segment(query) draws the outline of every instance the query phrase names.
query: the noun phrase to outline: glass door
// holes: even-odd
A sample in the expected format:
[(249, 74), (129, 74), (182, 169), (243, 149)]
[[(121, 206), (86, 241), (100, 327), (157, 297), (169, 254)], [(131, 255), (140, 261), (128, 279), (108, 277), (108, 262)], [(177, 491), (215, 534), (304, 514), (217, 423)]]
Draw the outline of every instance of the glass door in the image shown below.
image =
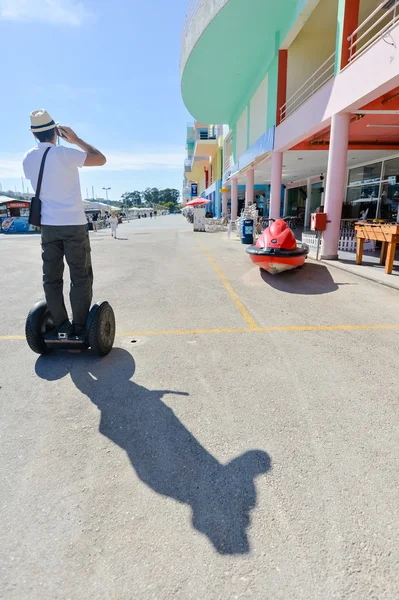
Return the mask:
[(394, 158), (384, 162), (383, 176), (380, 206), (380, 218), (385, 220), (398, 222), (399, 187), (399, 157)]
[(382, 187), (381, 199), (380, 208), (379, 212), (380, 214), (379, 218), (390, 221), (394, 221), (398, 222), (398, 215), (399, 193), (399, 184), (392, 184), (388, 182), (383, 182)]
[(380, 184), (375, 183), (348, 188), (346, 211), (349, 214), (343, 214), (343, 218), (348, 218), (358, 219), (362, 218), (373, 219), (377, 217), (377, 210)]

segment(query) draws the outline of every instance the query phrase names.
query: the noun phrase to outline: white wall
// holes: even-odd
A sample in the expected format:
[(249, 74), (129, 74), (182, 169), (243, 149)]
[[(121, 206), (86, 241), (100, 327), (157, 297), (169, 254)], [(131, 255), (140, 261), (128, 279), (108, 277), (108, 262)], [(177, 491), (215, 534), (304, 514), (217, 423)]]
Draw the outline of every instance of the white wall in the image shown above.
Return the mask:
[(250, 145), (256, 142), (266, 131), (267, 114), (268, 94), (268, 74), (264, 79), (253, 96), (250, 103), (250, 137), (249, 141)]
[(247, 150), (247, 139), (248, 125), (247, 121), (248, 117), (248, 110), (246, 106), (241, 116), (237, 123), (236, 130), (236, 153), (235, 160), (237, 161), (242, 154)]
[(300, 32), (291, 45), (288, 50), (287, 95), (288, 100), (305, 82), (327, 59), (335, 51), (336, 41), (336, 28), (338, 9), (338, 0), (321, 0)]

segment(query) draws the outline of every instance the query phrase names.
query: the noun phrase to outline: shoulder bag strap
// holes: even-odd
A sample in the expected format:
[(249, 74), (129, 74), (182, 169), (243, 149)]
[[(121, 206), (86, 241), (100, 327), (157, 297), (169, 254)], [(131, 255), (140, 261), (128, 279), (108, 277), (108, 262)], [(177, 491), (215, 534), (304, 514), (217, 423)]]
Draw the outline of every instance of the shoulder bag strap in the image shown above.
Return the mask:
[(42, 182), (44, 167), (47, 155), (51, 148), (52, 147), (48, 147), (45, 151), (42, 158), (39, 174), (38, 179), (35, 196), (36, 198), (40, 198), (40, 194)]

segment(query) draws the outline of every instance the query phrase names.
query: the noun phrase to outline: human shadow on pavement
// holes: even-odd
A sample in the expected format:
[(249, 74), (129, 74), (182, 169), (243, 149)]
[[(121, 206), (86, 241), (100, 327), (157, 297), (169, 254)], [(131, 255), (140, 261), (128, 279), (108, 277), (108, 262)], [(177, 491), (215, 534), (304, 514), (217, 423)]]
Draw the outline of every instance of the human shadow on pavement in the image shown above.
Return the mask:
[(89, 354), (77, 356), (62, 353), (39, 357), (36, 363), (36, 372), (39, 377), (51, 381), (60, 379), (69, 373), (76, 387), (96, 405), (101, 413), (99, 432), (125, 450), (138, 477), (155, 492), (191, 506), (193, 528), (206, 535), (220, 554), (229, 555), (249, 553), (250, 548), (247, 531), (250, 521), (250, 511), (256, 507), (255, 477), (268, 471), (272, 465), (268, 453), (258, 450), (248, 451), (226, 464), (222, 464), (203, 447), (162, 399), (168, 394), (184, 396), (189, 394), (167, 390), (150, 390), (131, 381), (135, 368), (134, 358), (125, 350), (116, 348), (107, 357), (100, 359)]
[(288, 271), (279, 274), (273, 275), (261, 269), (260, 274), (263, 281), (267, 284), (276, 289), (286, 293), (302, 295), (315, 295), (331, 293), (337, 291), (342, 284), (335, 283), (328, 269), (325, 265), (308, 262), (301, 268)]

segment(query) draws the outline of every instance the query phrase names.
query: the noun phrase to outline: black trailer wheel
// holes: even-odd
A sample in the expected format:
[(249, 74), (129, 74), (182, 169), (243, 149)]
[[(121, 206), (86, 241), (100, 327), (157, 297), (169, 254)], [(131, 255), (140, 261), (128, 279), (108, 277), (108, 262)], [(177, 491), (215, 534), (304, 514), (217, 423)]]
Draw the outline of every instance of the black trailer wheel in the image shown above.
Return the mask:
[(26, 321), (25, 332), (27, 343), (32, 351), (38, 354), (47, 354), (53, 351), (49, 348), (48, 348), (44, 340), (44, 335), (49, 331), (54, 328), (54, 324), (45, 300), (41, 300), (33, 306), (29, 313)]
[(89, 316), (88, 337), (88, 343), (94, 353), (100, 356), (106, 356), (112, 349), (115, 337), (115, 316), (112, 307), (106, 301), (92, 308), (93, 314)]

